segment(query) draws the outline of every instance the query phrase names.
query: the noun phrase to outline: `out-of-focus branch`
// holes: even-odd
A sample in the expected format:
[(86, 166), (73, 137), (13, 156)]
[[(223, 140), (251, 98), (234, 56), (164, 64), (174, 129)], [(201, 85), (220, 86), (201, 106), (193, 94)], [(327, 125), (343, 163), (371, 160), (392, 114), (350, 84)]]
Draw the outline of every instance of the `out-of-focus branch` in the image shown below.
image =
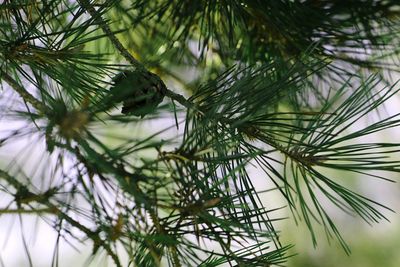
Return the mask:
[(45, 106), (24, 88), (12, 77), (7, 73), (3, 71), (0, 72), (1, 78), (3, 80), (11, 86), (15, 92), (17, 92), (24, 101), (30, 104), (36, 109), (41, 112), (45, 112)]

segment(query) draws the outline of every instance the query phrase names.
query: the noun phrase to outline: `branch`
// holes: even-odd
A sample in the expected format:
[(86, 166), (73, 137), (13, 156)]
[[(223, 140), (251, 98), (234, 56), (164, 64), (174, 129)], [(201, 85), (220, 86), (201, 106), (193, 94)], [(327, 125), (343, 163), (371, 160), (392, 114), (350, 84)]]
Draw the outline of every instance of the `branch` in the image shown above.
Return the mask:
[(32, 95), (15, 80), (8, 74), (3, 71), (1, 73), (1, 78), (11, 86), (20, 96), (25, 102), (29, 103), (36, 109), (44, 113), (45, 109), (45, 106)]
[[(60, 205), (54, 204), (49, 201), (41, 201), (40, 203), (48, 208), (37, 210), (36, 211), (47, 212), (57, 215), (61, 219), (63, 219), (69, 223), (69, 224), (83, 232), (87, 237), (93, 241), (95, 248), (100, 246), (104, 248), (108, 254), (112, 259), (117, 267), (122, 267), (117, 254), (113, 252), (111, 246), (101, 239), (97, 231), (93, 231), (76, 220), (60, 209)], [(0, 178), (6, 181), (15, 188), (17, 189), (25, 187), (25, 185), (12, 176), (7, 172), (0, 169)], [(0, 213), (26, 213), (28, 212), (33, 214), (36, 210), (27, 210), (23, 209), (13, 210), (6, 210), (2, 209)], [(27, 194), (34, 194), (30, 192), (27, 192)]]
[(190, 101), (180, 94), (178, 94), (168, 89), (167, 88), (166, 95), (166, 96), (176, 101), (182, 105), (183, 106), (189, 109), (192, 109), (198, 112), (199, 114), (204, 115), (204, 114), (196, 104)]
[(128, 61), (137, 69), (141, 70), (145, 70), (144, 66), (125, 49), (123, 45), (111, 30), (107, 23), (105, 22), (101, 16), (90, 3), (90, 1), (86, 0), (79, 0), (78, 2), (80, 3), (81, 7), (89, 13), (94, 20), (101, 28), (110, 40), (115, 48), (119, 51), (124, 58)]
[(0, 214), (38, 214), (47, 213), (54, 214), (58, 214), (58, 211), (52, 208), (31, 209), (27, 209), (21, 208), (19, 209), (0, 209)]

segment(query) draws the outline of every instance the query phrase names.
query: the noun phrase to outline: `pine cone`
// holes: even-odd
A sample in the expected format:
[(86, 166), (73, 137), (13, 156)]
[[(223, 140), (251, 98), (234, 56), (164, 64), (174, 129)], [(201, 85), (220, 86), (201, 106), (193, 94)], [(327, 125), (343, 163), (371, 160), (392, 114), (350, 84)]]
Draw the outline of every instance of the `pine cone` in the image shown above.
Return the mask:
[(155, 74), (145, 71), (125, 71), (113, 78), (114, 85), (111, 89), (115, 102), (123, 102), (122, 113), (132, 115), (143, 117), (147, 114), (153, 112), (162, 101), (166, 93), (167, 88), (161, 79)]

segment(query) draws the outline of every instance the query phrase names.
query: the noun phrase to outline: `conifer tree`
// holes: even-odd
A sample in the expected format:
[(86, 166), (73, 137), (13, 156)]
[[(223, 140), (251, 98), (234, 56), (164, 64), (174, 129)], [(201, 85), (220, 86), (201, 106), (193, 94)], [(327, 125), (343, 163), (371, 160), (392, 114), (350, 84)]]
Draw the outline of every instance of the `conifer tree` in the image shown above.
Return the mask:
[[(59, 239), (76, 240), (91, 245), (93, 256), (105, 253), (115, 266), (282, 266), (291, 254), (291, 245), (281, 242), (280, 237), (286, 234), (276, 227), (276, 211), (282, 209), (272, 199), (266, 203), (270, 190), (279, 191), (294, 219), (308, 227), (314, 245), (321, 239), (314, 230), (320, 226), (325, 230), (327, 238), (337, 240), (348, 253), (350, 249), (327, 208), (331, 204), (370, 223), (384, 219), (383, 205), (349, 188), (345, 175), (357, 174), (364, 178), (388, 180), (388, 173), (400, 171), (398, 142), (370, 142), (366, 137), (399, 125), (400, 117), (380, 115), (379, 120), (364, 125), (360, 122), (376, 111), (390, 98), (396, 95), (399, 87), (390, 76), (398, 70), (399, 17), (400, 5), (394, 0), (304, 0), (300, 1), (224, 0), (76, 0), (3, 0), (0, 6), (0, 75), (2, 83), (0, 99), (0, 179), (2, 199), (1, 214), (12, 214), (22, 220), (29, 214), (54, 227)], [(257, 181), (275, 185), (264, 192), (253, 184)], [(249, 171), (254, 166), (264, 174), (253, 177)], [(52, 266), (57, 266), (59, 250), (56, 245)], [(35, 261), (26, 246), (30, 266)]]

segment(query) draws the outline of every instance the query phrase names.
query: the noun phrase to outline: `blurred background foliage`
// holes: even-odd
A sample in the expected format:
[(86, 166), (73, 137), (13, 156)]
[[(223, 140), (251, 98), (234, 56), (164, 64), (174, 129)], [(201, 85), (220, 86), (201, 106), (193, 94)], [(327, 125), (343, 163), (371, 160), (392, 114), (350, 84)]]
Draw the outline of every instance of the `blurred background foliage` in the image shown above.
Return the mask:
[[(351, 247), (351, 255), (346, 255), (341, 248), (333, 244), (329, 244), (322, 242), (314, 249), (309, 246), (310, 242), (309, 237), (302, 226), (287, 225), (281, 230), (288, 234), (285, 238), (296, 244), (293, 252), (299, 253), (289, 259), (287, 265), (289, 267), (318, 267), (322, 266), (327, 267), (347, 266), (362, 267), (374, 267), (378, 266), (397, 267), (400, 261), (398, 250), (400, 242), (400, 225), (398, 216), (393, 216), (391, 223), (382, 223), (382, 225), (373, 227), (361, 227), (362, 223), (358, 220), (347, 220), (345, 227), (342, 227), (342, 232)], [(396, 194), (400, 191), (397, 187)]]

